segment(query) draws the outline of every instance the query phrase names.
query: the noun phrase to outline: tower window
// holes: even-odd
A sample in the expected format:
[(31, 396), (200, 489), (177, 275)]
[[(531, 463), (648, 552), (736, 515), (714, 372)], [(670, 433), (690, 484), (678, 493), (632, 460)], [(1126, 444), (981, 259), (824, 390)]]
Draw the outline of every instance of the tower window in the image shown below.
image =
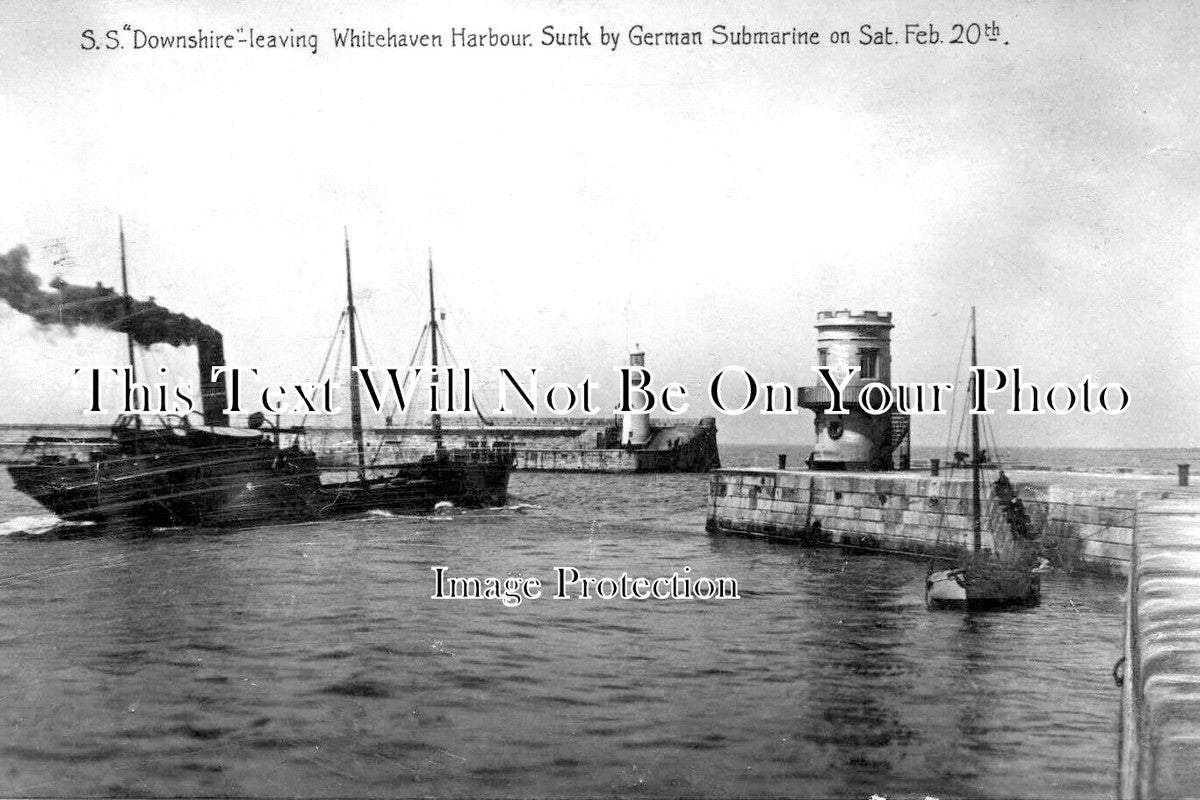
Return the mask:
[(876, 349), (862, 349), (860, 352), (861, 378), (869, 380), (874, 380), (879, 377), (878, 370), (878, 359), (879, 351)]
[(818, 366), (825, 367), (823, 366), (828, 366), (828, 348), (818, 348)]

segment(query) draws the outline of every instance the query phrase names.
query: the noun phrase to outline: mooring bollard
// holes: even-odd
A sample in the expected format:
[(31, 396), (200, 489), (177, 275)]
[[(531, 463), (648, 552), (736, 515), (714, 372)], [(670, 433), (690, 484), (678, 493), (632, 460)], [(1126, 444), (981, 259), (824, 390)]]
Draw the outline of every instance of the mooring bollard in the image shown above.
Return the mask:
[(778, 469), (782, 470), (786, 469), (787, 455), (785, 454), (778, 454)]
[(940, 459), (936, 458), (930, 458), (930, 476), (936, 477), (939, 475)]
[(1189, 486), (1189, 474), (1190, 464), (1178, 464), (1178, 486), (1185, 487)]

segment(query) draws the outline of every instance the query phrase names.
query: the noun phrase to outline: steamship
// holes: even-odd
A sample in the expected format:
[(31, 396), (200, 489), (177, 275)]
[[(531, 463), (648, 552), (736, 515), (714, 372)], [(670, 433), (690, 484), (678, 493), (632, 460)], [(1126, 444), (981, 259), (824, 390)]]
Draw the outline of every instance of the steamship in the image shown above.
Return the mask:
[(25, 288), (21, 294), (6, 294), (7, 302), (44, 325), (93, 326), (126, 334), (131, 381), (137, 383), (134, 343), (146, 346), (159, 343), (196, 345), (201, 379), (200, 424), (193, 424), (187, 416), (162, 415), (153, 426), (135, 414), (119, 416), (107, 435), (61, 441), (55, 436), (32, 436), (26, 446), (27, 459), (7, 465), (14, 486), (65, 521), (85, 521), (155, 526), (255, 524), (266, 521), (311, 518), (320, 510), (316, 458), (298, 446), (280, 447), (279, 432), (231, 428), (224, 413), (225, 379), (210, 380), (213, 366), (224, 364), (223, 338), (219, 331), (195, 319), (172, 312), (150, 301), (133, 300), (128, 293), (123, 227), (120, 236), (123, 293), (97, 283), (95, 288), (70, 285), (58, 277), (50, 284), (55, 293), (38, 290), (39, 278), (25, 270), (26, 253), (21, 247), (9, 254), (7, 268)]
[[(73, 442), (90, 446), (85, 459), (44, 454), (31, 463), (15, 463), (7, 466), (15, 487), (66, 521), (125, 522), (141, 526), (236, 525), (315, 518), (321, 509), (314, 496), (318, 486), (315, 456), (295, 445), (285, 449), (262, 432), (217, 425), (191, 425), (182, 417), (172, 417), (164, 427), (142, 427), (133, 416), (121, 416), (113, 426), (110, 438)], [(29, 444), (35, 449), (54, 437), (34, 437)]]
[[(37, 290), (38, 278), (24, 270), (25, 254), (20, 248), (7, 258), (26, 288), (20, 296), (4, 296), (8, 303), (43, 324), (91, 325), (126, 334), (131, 380), (137, 382), (133, 344), (196, 345), (201, 385), (198, 425), (185, 416), (159, 415), (155, 426), (143, 423), (142, 415), (120, 415), (106, 436), (73, 438), (33, 435), (26, 446), (26, 458), (7, 466), (15, 487), (64, 520), (147, 526), (234, 526), (321, 519), (372, 510), (426, 511), (442, 502), (471, 507), (503, 505), (513, 458), (510, 450), (451, 449), (438, 446), (433, 456), (402, 463), (372, 465), (371, 475), (365, 463), (355, 381), (351, 381), (359, 469), (353, 480), (337, 480), (338, 465), (320, 463), (314, 452), (301, 446), (305, 429), (274, 427), (259, 414), (251, 415), (249, 428), (232, 428), (224, 412), (226, 389), (224, 374), (212, 379), (212, 367), (224, 364), (223, 336), (210, 326), (147, 301), (134, 300), (128, 295), (123, 230), (120, 236), (123, 294), (98, 284), (95, 289), (53, 281), (57, 294)], [(350, 294), (348, 313), (354, 330), (353, 300)], [(280, 439), (291, 434), (292, 444), (284, 448)], [(347, 279), (349, 291), (349, 248), (347, 242)]]

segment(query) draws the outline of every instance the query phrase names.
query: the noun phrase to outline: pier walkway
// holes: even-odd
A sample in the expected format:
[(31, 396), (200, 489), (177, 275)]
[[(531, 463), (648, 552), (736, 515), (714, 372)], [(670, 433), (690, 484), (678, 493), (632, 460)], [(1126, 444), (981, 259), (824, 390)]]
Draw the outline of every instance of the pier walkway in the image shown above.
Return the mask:
[(1124, 654), (1113, 674), (1122, 684), (1119, 798), (1126, 800), (1150, 800), (1200, 796), (1200, 497), (1175, 497), (1138, 504), (1132, 545)]

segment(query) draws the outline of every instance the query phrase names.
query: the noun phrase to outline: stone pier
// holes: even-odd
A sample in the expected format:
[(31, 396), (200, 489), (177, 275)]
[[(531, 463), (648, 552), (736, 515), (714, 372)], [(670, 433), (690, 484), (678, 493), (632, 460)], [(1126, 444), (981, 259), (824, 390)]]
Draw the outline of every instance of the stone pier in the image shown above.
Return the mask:
[[(937, 477), (910, 472), (838, 472), (759, 469), (721, 469), (711, 474), (707, 522), (708, 531), (760, 536), (806, 544), (823, 544), (864, 548), (923, 556), (952, 557), (970, 549), (972, 532), (971, 481), (969, 469), (947, 470)], [(1027, 522), (1021, 534), (1040, 541), (1041, 550), (1055, 567), (1125, 576), (1129, 573), (1133, 524), (1138, 503), (1160, 498), (1176, 489), (1174, 481), (1162, 476), (1014, 471), (1008, 473), (1012, 496), (997, 496), (998, 469), (986, 468), (982, 476), (982, 546), (989, 550), (1003, 549), (1013, 537), (1013, 498), (1017, 499)]]

